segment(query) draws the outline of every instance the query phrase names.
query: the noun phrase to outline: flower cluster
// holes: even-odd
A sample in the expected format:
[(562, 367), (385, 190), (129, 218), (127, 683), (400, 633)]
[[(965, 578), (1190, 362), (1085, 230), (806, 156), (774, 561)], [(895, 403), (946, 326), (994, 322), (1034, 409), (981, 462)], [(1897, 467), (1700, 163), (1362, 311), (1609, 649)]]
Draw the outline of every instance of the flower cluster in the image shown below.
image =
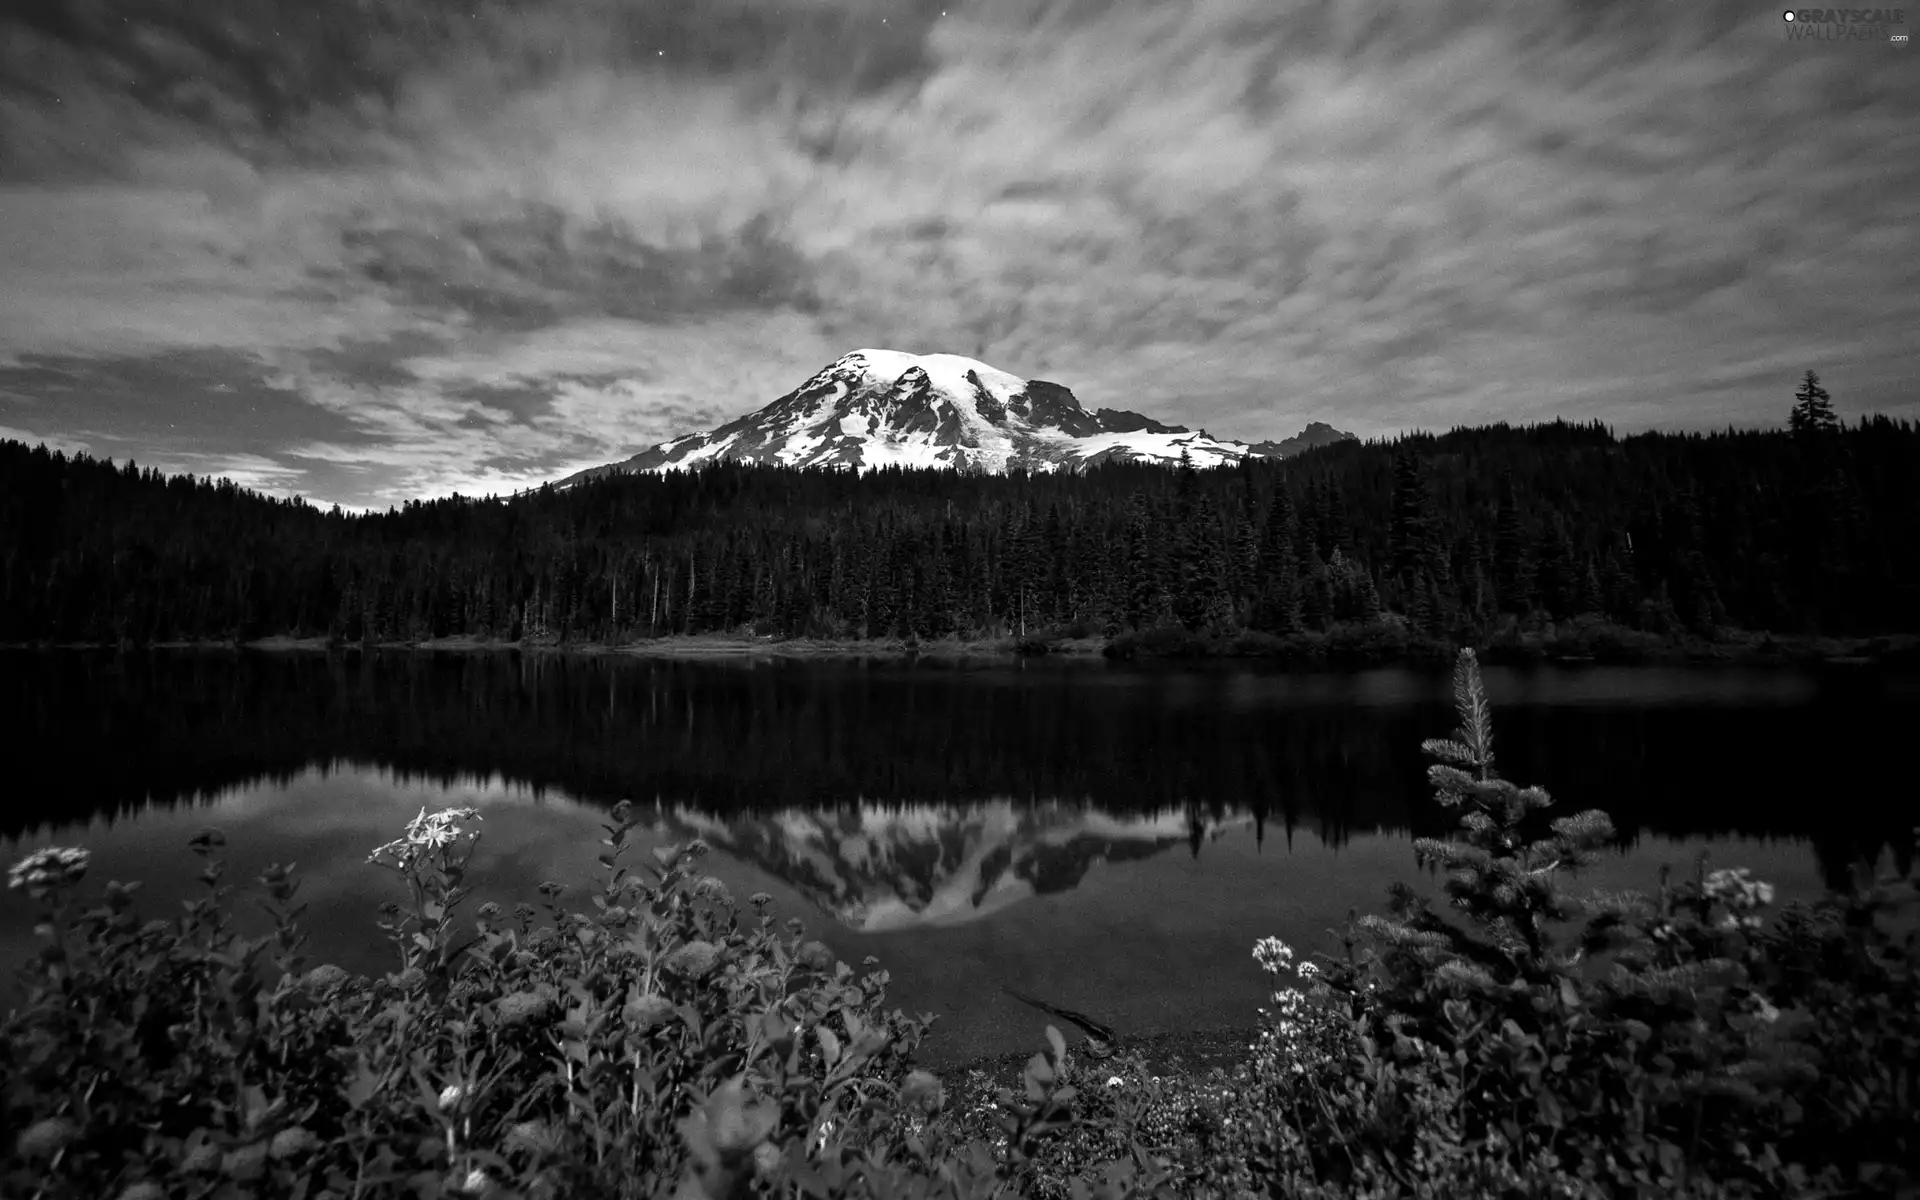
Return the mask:
[[(407, 825), (404, 837), (379, 847), (370, 854), (367, 861), (379, 865), (389, 865), (402, 872), (410, 872), (417, 863), (438, 851), (451, 846), (462, 837), (478, 838), (480, 832), (460, 823), (483, 819), (477, 809), (471, 807), (449, 808), (428, 815), (424, 805), (415, 819)], [(390, 853), (396, 857), (397, 862), (382, 862), (382, 856)]]
[(78, 883), (85, 873), (90, 859), (90, 851), (82, 848), (62, 847), (47, 847), (29, 854), (9, 870), (8, 889), (25, 889), (31, 898), (39, 901), (56, 889)]
[(1305, 1063), (1325, 1050), (1328, 1036), (1332, 1031), (1324, 1011), (1313, 1004), (1301, 989), (1281, 983), (1280, 975), (1291, 970), (1303, 983), (1310, 983), (1321, 973), (1318, 965), (1310, 961), (1295, 964), (1295, 951), (1279, 938), (1267, 937), (1256, 942), (1253, 955), (1264, 971), (1275, 978), (1271, 999), (1272, 1009), (1262, 1008), (1263, 1028), (1257, 1041), (1249, 1048), (1255, 1052), (1255, 1066), (1269, 1073), (1279, 1071), (1298, 1076), (1307, 1073)]
[(1291, 967), (1295, 956), (1293, 949), (1278, 938), (1264, 936), (1254, 945), (1253, 956), (1264, 971), (1270, 974), (1277, 975)]
[(703, 977), (717, 965), (721, 956), (720, 949), (710, 942), (699, 938), (681, 945), (667, 956), (663, 964), (668, 971), (696, 979)]
[(1722, 903), (1731, 911), (1719, 924), (1724, 928), (1758, 929), (1761, 923), (1754, 911), (1771, 903), (1774, 897), (1774, 889), (1771, 884), (1751, 879), (1747, 868), (1715, 870), (1706, 877), (1704, 889), (1708, 896)]

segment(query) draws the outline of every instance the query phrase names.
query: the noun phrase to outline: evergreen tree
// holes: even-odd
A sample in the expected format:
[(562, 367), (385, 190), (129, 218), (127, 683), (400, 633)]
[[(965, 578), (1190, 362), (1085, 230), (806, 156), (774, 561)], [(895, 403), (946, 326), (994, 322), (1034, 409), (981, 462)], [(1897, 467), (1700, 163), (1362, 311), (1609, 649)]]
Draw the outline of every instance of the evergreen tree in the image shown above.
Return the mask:
[(1397, 591), (1412, 591), (1414, 577), (1426, 564), (1432, 553), (1434, 537), (1434, 521), (1431, 498), (1417, 460), (1411, 452), (1396, 455), (1393, 461), (1393, 486), (1389, 533), (1392, 576), (1398, 586)]
[(1299, 587), (1298, 532), (1295, 510), (1286, 487), (1276, 489), (1263, 524), (1255, 572), (1256, 603), (1254, 620), (1256, 629), (1279, 634), (1298, 632), (1301, 624)]
[(1538, 595), (1542, 605), (1551, 616), (1563, 618), (1572, 615), (1576, 605), (1578, 585), (1577, 566), (1572, 545), (1563, 524), (1555, 517), (1540, 530), (1535, 556)]
[(1797, 437), (1806, 438), (1839, 432), (1840, 424), (1834, 410), (1829, 393), (1819, 384), (1817, 375), (1811, 370), (1807, 370), (1801, 388), (1795, 393), (1795, 403), (1790, 414), (1790, 429)]
[(1509, 470), (1501, 476), (1495, 532), (1495, 583), (1501, 611), (1523, 613), (1534, 605), (1534, 585), (1532, 565), (1527, 555), (1524, 529), (1521, 523), (1513, 478)]
[(1127, 529), (1127, 582), (1125, 616), (1126, 624), (1135, 629), (1148, 628), (1156, 622), (1161, 608), (1158, 565), (1154, 551), (1151, 519), (1144, 497), (1136, 492), (1130, 502)]

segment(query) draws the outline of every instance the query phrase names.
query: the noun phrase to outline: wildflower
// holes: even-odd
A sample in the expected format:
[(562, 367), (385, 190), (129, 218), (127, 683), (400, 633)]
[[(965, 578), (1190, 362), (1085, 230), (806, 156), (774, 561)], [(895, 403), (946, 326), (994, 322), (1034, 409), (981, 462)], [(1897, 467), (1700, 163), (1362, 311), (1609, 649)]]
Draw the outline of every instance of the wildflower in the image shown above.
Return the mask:
[(539, 1153), (555, 1153), (561, 1143), (552, 1128), (542, 1121), (530, 1120), (517, 1123), (509, 1129), (506, 1140), (509, 1149), (523, 1149)]
[(945, 1098), (943, 1085), (937, 1077), (928, 1071), (917, 1069), (908, 1074), (901, 1087), (899, 1099), (902, 1105), (910, 1111), (931, 1115), (939, 1111), (944, 1106)]
[(424, 985), (426, 981), (426, 974), (420, 967), (408, 967), (396, 975), (389, 976), (389, 980), (398, 988), (404, 991), (412, 991)]
[(276, 1133), (269, 1144), (269, 1153), (272, 1158), (279, 1160), (293, 1157), (317, 1144), (318, 1140), (309, 1130), (299, 1126), (295, 1126)]
[(90, 859), (90, 850), (74, 847), (47, 847), (32, 853), (18, 861), (9, 871), (8, 889), (25, 889), (31, 898), (39, 900), (55, 889), (78, 883), (85, 873)]
[(259, 1142), (227, 1152), (221, 1159), (221, 1170), (230, 1177), (243, 1180), (252, 1178), (258, 1175), (269, 1152), (269, 1145), (264, 1142)]
[(1707, 876), (1704, 888), (1707, 895), (1722, 902), (1735, 911), (1742, 912), (1771, 904), (1775, 892), (1771, 884), (1751, 879), (1747, 868), (1717, 870)]
[(1271, 974), (1276, 974), (1291, 966), (1294, 956), (1292, 948), (1278, 938), (1265, 937), (1256, 942), (1252, 955), (1259, 963), (1262, 969)]
[(474, 1167), (467, 1174), (459, 1186), (459, 1190), (472, 1193), (484, 1193), (492, 1187), (493, 1181), (484, 1168)]
[(318, 992), (324, 992), (345, 982), (349, 977), (348, 971), (334, 964), (323, 964), (310, 969), (302, 978), (302, 985), (307, 989)]
[(816, 940), (804, 943), (796, 953), (796, 961), (802, 966), (808, 969), (825, 973), (832, 970), (836, 962), (833, 952), (823, 943)]
[(516, 920), (523, 922), (530, 921), (536, 914), (536, 910), (530, 903), (520, 902), (514, 907), (513, 914)]
[(765, 1142), (754, 1149), (753, 1160), (756, 1173), (763, 1177), (771, 1176), (778, 1170), (784, 1160), (784, 1155), (778, 1147), (770, 1142)]
[(749, 898), (749, 904), (758, 909), (762, 909), (769, 905), (773, 902), (773, 897), (765, 891), (756, 891)]
[(1304, 979), (1312, 979), (1320, 973), (1320, 966), (1310, 961), (1301, 964), (1297, 969), (1298, 975)]
[(496, 902), (488, 901), (478, 907), (477, 914), (480, 919), (491, 921), (497, 919), (503, 911), (500, 905)]
[(1108, 1078), (1106, 1082), (1106, 1087), (1115, 1087), (1122, 1086), (1124, 1082), (1121, 1076), (1113, 1075)]
[(51, 1156), (65, 1147), (77, 1135), (77, 1130), (71, 1121), (63, 1117), (52, 1117), (35, 1123), (18, 1136), (15, 1149), (21, 1157), (29, 1159)]
[(501, 997), (495, 1004), (496, 1014), (501, 1024), (510, 1027), (534, 1022), (544, 1017), (549, 1009), (549, 1000), (538, 992), (518, 991)]
[[(478, 837), (478, 831), (469, 829), (458, 822), (482, 819), (477, 809), (469, 807), (444, 809), (429, 815), (423, 805), (418, 816), (406, 826), (405, 836), (378, 848), (369, 855), (368, 861), (380, 865), (392, 865), (405, 872), (429, 854), (452, 845), (460, 836)], [(381, 856), (390, 852), (400, 860), (394, 864), (382, 864)]]
[(457, 1108), (466, 1097), (469, 1090), (463, 1085), (455, 1083), (445, 1086), (441, 1091), (438, 1097), (438, 1106), (441, 1112), (450, 1112)]
[(196, 854), (204, 857), (210, 850), (226, 846), (226, 840), (222, 831), (214, 827), (205, 827), (188, 841), (188, 846)]
[(719, 960), (720, 952), (716, 946), (704, 940), (694, 940), (683, 945), (667, 956), (664, 965), (670, 971), (696, 979), (702, 977), (712, 970)]
[(646, 994), (637, 997), (624, 1006), (622, 1012), (623, 1017), (635, 1032), (646, 1033), (665, 1024), (674, 1015), (674, 1006), (666, 997), (656, 994)]
[(691, 1124), (721, 1160), (738, 1159), (750, 1154), (766, 1141), (779, 1121), (779, 1108), (774, 1104), (757, 1102), (750, 1105), (746, 1103), (744, 1087), (738, 1078), (715, 1090)]
[(732, 904), (731, 893), (723, 881), (713, 876), (706, 876), (697, 881), (691, 891), (696, 898), (709, 900), (719, 904)]
[(703, 839), (696, 837), (688, 842), (681, 852), (689, 857), (696, 858), (706, 855), (710, 850), (708, 843)]
[(552, 900), (565, 891), (565, 885), (551, 880), (543, 880), (536, 889), (545, 898)]

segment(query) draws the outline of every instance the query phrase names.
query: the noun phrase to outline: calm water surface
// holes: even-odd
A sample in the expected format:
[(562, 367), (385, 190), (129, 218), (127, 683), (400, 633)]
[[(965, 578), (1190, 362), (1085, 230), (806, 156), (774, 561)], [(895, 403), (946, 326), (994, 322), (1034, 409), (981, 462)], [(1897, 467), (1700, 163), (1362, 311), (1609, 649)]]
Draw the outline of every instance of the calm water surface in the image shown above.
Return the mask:
[[(1162, 669), (1091, 662), (955, 665), (839, 661), (696, 663), (512, 654), (0, 653), (0, 849), (7, 861), (46, 843), (92, 848), (91, 895), (106, 878), (143, 880), (142, 915), (171, 915), (198, 887), (186, 839), (210, 823), (227, 833), (232, 883), (275, 861), (298, 863), (313, 961), (384, 972), (396, 961), (372, 925), (380, 902), (405, 899), (397, 877), (364, 861), (423, 806), (477, 805), (486, 817), (471, 876), (477, 903), (535, 901), (542, 880), (560, 881), (584, 905), (607, 809), (629, 797), (650, 816), (646, 845), (701, 834), (716, 848), (708, 866), (741, 897), (763, 889), (853, 964), (872, 954), (892, 973), (895, 1004), (942, 1017), (928, 1051), (941, 1060), (1034, 1046), (1044, 1020), (998, 991), (1005, 982), (1133, 1033), (1245, 1023), (1265, 998), (1250, 945), (1272, 933), (1304, 949), (1326, 947), (1351, 908), (1380, 911), (1390, 881), (1434, 882), (1414, 866), (1410, 838), (1447, 831), (1426, 784), (1420, 742), (1454, 728), (1446, 674), (1403, 670), (1308, 674), (1236, 665)], [(1597, 805), (1613, 814), (1622, 842), (1591, 878), (1600, 887), (1652, 887), (1662, 862), (1687, 869), (1699, 848), (1774, 882), (1786, 898), (1815, 896), (1862, 855), (1908, 870), (1913, 852), (1911, 802), (1887, 791), (1920, 714), (1920, 684), (1872, 670), (1487, 669), (1502, 774), (1552, 791), (1559, 816)], [(0, 896), (0, 954), (15, 963), (33, 942), (23, 897)]]

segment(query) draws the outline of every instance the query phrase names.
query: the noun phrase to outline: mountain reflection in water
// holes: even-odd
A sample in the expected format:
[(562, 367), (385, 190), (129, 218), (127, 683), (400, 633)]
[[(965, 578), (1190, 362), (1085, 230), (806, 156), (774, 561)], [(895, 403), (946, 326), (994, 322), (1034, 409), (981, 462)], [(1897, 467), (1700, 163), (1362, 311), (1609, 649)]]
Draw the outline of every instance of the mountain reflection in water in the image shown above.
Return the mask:
[[(485, 816), (471, 903), (536, 901), (542, 880), (563, 882), (575, 907), (596, 887), (599, 827), (616, 801), (634, 800), (649, 845), (700, 835), (715, 848), (706, 865), (741, 898), (763, 890), (851, 964), (873, 955), (891, 973), (894, 1004), (941, 1016), (931, 1053), (948, 1058), (1034, 1046), (1044, 1017), (1001, 991), (1004, 986), (1095, 1017), (1129, 1036), (1180, 1026), (1243, 1023), (1266, 998), (1250, 946), (1268, 934), (1317, 950), (1352, 909), (1379, 910), (1392, 881), (1433, 885), (1414, 864), (1408, 837), (1447, 833), (1449, 815), (1431, 803), (1421, 742), (1455, 726), (1444, 671), (1290, 672), (1241, 664), (1158, 668), (1084, 662), (975, 665), (883, 662), (677, 663), (617, 656), (382, 653), (0, 654), (0, 851), (83, 843), (95, 852), (89, 885), (140, 878), (143, 914), (173, 912), (199, 889), (185, 839), (210, 822), (228, 833), (229, 879), (245, 886), (268, 862), (298, 862), (313, 958), (368, 972), (394, 965), (372, 924), (381, 901), (405, 899), (394, 878), (364, 860), (422, 807), (475, 804)], [(1620, 829), (1619, 849), (1582, 882), (1605, 888), (1651, 888), (1662, 862), (1686, 869), (1699, 849), (1775, 883), (1784, 898), (1815, 895), (1863, 855), (1911, 869), (1914, 819), (1881, 782), (1904, 777), (1902, 734), (1920, 722), (1920, 688), (1875, 672), (1488, 669), (1502, 774), (1551, 791), (1557, 816), (1601, 806)], [(30, 906), (0, 893), (0, 952), (14, 962), (32, 946)]]
[(871, 804), (830, 812), (787, 811), (773, 815), (717, 819), (680, 809), (669, 825), (780, 877), (847, 928), (868, 934), (955, 925), (984, 918), (1031, 896), (1062, 892), (1077, 886), (1092, 865), (1148, 858), (1176, 847), (1197, 846), (1198, 840), (1257, 823), (1251, 814), (1215, 823), (1191, 813), (1124, 818), (1083, 807), (1052, 803), (1022, 806), (1004, 798), (971, 806), (887, 806)]

